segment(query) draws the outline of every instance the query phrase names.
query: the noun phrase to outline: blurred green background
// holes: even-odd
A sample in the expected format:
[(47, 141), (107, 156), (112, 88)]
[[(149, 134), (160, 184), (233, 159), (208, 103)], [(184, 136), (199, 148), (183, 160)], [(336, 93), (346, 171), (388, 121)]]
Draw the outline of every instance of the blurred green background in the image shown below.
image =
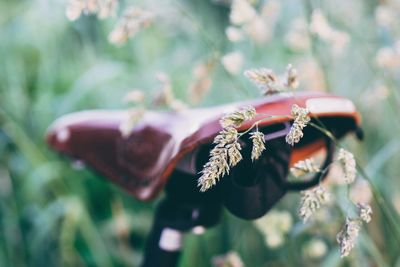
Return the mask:
[[(124, 95), (134, 88), (142, 88), (148, 99), (156, 95), (159, 84), (155, 76), (162, 71), (170, 76), (175, 97), (188, 104), (188, 88), (193, 78), (192, 70), (200, 63), (211, 59), (217, 62), (211, 73), (212, 89), (198, 105), (207, 106), (260, 96), (258, 92), (242, 74), (244, 69), (264, 66), (282, 72), (290, 62), (299, 70), (301, 90), (319, 90), (332, 92), (352, 99), (362, 114), (365, 140), (359, 144), (352, 136), (344, 142), (355, 154), (379, 191), (379, 200), (386, 210), (384, 214), (373, 200), (374, 215), (372, 222), (363, 229), (358, 243), (350, 257), (341, 260), (335, 238), (343, 219), (340, 211), (346, 204), (344, 189), (333, 185), (337, 204), (326, 211), (325, 220), (303, 225), (295, 215), (299, 199), (297, 194), (288, 195), (278, 206), (292, 215), (293, 225), (280, 246), (269, 246), (262, 233), (254, 224), (235, 218), (226, 212), (220, 225), (201, 236), (187, 235), (181, 266), (202, 267), (211, 265), (211, 257), (233, 250), (239, 254), (246, 266), (254, 267), (261, 266), (400, 266), (400, 247), (395, 237), (400, 233), (393, 225), (393, 221), (399, 228), (400, 194), (400, 116), (400, 5), (398, 1), (357, 0), (319, 1), (304, 0), (252, 1), (257, 9), (269, 3), (270, 10), (265, 13), (268, 36), (261, 41), (247, 36), (240, 42), (229, 42), (224, 30), (229, 26), (229, 7), (221, 1), (195, 0), (121, 1), (118, 14), (128, 5), (139, 5), (153, 10), (157, 15), (152, 26), (141, 31), (123, 46), (111, 45), (106, 38), (118, 18), (100, 20), (93, 16), (84, 16), (71, 23), (65, 16), (66, 0), (0, 0), (0, 266), (138, 266), (157, 202), (141, 203), (87, 169), (79, 170), (72, 167), (69, 161), (49, 150), (44, 141), (47, 127), (58, 117), (69, 112), (94, 108), (111, 109), (128, 107), (122, 101)], [(339, 36), (344, 44), (331, 42), (307, 30), (316, 9), (322, 11), (331, 26), (346, 35)], [(233, 51), (240, 52), (244, 61), (237, 76), (228, 72), (220, 62), (222, 56)], [(307, 251), (308, 243), (315, 238), (323, 242), (323, 253), (317, 257)]]

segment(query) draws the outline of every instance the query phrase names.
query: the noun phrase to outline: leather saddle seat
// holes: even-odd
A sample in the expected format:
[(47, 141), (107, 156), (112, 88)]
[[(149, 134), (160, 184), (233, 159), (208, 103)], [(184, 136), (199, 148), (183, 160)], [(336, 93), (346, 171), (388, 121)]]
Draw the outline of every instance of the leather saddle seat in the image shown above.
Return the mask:
[[(184, 161), (192, 153), (205, 145), (209, 147), (215, 137), (221, 129), (219, 122), (220, 118), (225, 114), (247, 105), (253, 106), (260, 115), (253, 120), (245, 123), (239, 130), (245, 130), (260, 118), (265, 118), (265, 114), (277, 116), (259, 123), (259, 127), (270, 129), (274, 131), (283, 125), (291, 122), (290, 112), (292, 104), (296, 104), (302, 107), (307, 107), (311, 112), (310, 116), (320, 122), (338, 138), (343, 137), (346, 133), (356, 130), (360, 122), (360, 117), (351, 101), (344, 98), (325, 93), (303, 92), (295, 95), (289, 94), (283, 94), (265, 97), (259, 99), (207, 108), (190, 109), (179, 112), (158, 112), (148, 111), (134, 128), (128, 137), (123, 137), (119, 129), (120, 125), (129, 116), (127, 111), (96, 110), (77, 112), (63, 116), (55, 121), (50, 127), (47, 134), (47, 141), (52, 148), (61, 153), (83, 161), (87, 165), (118, 185), (140, 200), (150, 200), (156, 197), (162, 190), (171, 174), (177, 167), (178, 163)], [(323, 133), (307, 125), (303, 139), (292, 148), (290, 164), (307, 157), (325, 147)]]

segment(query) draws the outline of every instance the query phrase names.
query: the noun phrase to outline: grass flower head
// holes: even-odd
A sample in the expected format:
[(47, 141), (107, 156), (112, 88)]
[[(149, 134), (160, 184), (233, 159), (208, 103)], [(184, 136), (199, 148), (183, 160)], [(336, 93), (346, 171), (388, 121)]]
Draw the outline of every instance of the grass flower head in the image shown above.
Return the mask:
[(360, 219), (365, 222), (368, 223), (371, 221), (372, 209), (370, 205), (369, 204), (361, 203), (357, 203), (358, 213)]
[(238, 133), (236, 129), (232, 127), (224, 129), (214, 138), (214, 144), (217, 144), (210, 152), (210, 158), (208, 162), (203, 166), (203, 170), (201, 172), (201, 176), (198, 180), (198, 186), (200, 187), (200, 191), (204, 192), (213, 186), (224, 175), (229, 172), (230, 167), (235, 166), (242, 158), (240, 151), (240, 145), (237, 140), (238, 136)]
[(127, 42), (128, 39), (133, 37), (142, 29), (150, 26), (153, 21), (155, 16), (152, 12), (136, 7), (130, 7), (124, 12), (123, 17), (119, 20), (117, 24), (109, 36), (109, 40), (111, 44), (121, 45)]
[(353, 154), (345, 149), (341, 148), (338, 153), (337, 159), (340, 163), (343, 169), (344, 175), (344, 181), (348, 184), (349, 184), (353, 183), (356, 177), (356, 162)]
[(339, 232), (337, 236), (337, 240), (338, 244), (339, 244), (341, 257), (345, 257), (349, 255), (356, 242), (359, 232), (361, 228), (361, 221), (356, 219), (354, 219), (346, 218), (346, 221), (340, 232)]
[(321, 169), (317, 166), (312, 158), (310, 158), (300, 161), (299, 161), (296, 163), (294, 165), (290, 170), (293, 176), (298, 177), (306, 174), (319, 172), (320, 170)]
[(325, 188), (321, 187), (323, 186), (319, 186), (317, 187), (309, 190), (303, 191), (301, 192), (301, 196), (300, 207), (298, 213), (299, 217), (305, 222), (309, 220), (309, 219), (315, 212), (317, 210), (323, 205), (327, 203), (329, 200), (329, 195)]
[(220, 121), (220, 125), (224, 128), (231, 127), (240, 127), (244, 121), (250, 120), (256, 117), (256, 111), (253, 107), (249, 106), (248, 106), (241, 109), (228, 114), (222, 117)]
[(253, 145), (252, 147), (251, 158), (253, 161), (258, 159), (261, 155), (262, 153), (265, 149), (265, 142), (264, 135), (263, 133), (259, 131), (254, 131), (256, 132), (250, 133), (250, 138), (252, 141)]
[(303, 136), (303, 128), (307, 126), (307, 125), (310, 120), (309, 114), (309, 110), (306, 108), (302, 108), (295, 104), (292, 105), (291, 114), (294, 119), (294, 121), (290, 130), (286, 137), (286, 142), (291, 145), (298, 143)]

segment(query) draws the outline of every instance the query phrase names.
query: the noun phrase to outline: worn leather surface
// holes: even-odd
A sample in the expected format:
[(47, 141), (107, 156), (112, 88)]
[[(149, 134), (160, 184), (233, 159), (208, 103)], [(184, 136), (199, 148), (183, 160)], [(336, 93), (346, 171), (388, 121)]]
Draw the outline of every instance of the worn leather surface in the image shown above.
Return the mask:
[[(286, 116), (290, 114), (292, 103), (303, 107), (307, 106), (312, 112), (311, 117), (332, 119), (329, 123), (340, 132), (339, 137), (352, 130), (360, 123), (360, 118), (353, 105), (349, 100), (328, 94), (304, 92), (297, 93), (295, 98), (291, 95), (276, 95), (255, 100), (207, 108), (186, 110), (178, 113), (166, 112), (147, 112), (128, 138), (123, 138), (119, 130), (119, 125), (127, 118), (128, 113), (124, 111), (110, 111), (98, 110), (78, 112), (63, 116), (54, 122), (48, 130), (47, 141), (52, 148), (59, 152), (81, 160), (89, 166), (127, 191), (140, 200), (149, 200), (157, 196), (162, 189), (179, 160), (186, 154), (204, 144), (209, 144), (220, 130), (219, 120), (225, 113), (233, 111), (241, 106), (251, 105), (255, 107), (258, 113), (281, 116)], [(323, 146), (321, 140), (312, 135), (306, 140), (293, 148), (292, 161), (296, 161), (309, 155)], [(290, 117), (272, 118), (261, 123), (260, 127), (281, 123), (285, 121), (290, 121)], [(241, 129), (246, 129), (256, 120), (263, 116), (259, 117), (243, 125)]]

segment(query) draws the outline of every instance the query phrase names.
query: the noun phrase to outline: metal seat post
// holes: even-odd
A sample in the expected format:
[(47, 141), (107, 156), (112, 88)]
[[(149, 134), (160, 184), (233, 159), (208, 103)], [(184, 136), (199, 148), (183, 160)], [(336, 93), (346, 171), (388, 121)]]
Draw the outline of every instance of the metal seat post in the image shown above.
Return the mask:
[(185, 234), (191, 231), (197, 234), (201, 234), (204, 230), (217, 224), (220, 220), (222, 205), (217, 193), (218, 188), (206, 193), (200, 193), (198, 189), (195, 176), (178, 171), (175, 171), (172, 175), (166, 186), (166, 193), (164, 198), (158, 205), (150, 235), (147, 242), (143, 263), (141, 267), (174, 267), (178, 265), (183, 246), (183, 239)]

